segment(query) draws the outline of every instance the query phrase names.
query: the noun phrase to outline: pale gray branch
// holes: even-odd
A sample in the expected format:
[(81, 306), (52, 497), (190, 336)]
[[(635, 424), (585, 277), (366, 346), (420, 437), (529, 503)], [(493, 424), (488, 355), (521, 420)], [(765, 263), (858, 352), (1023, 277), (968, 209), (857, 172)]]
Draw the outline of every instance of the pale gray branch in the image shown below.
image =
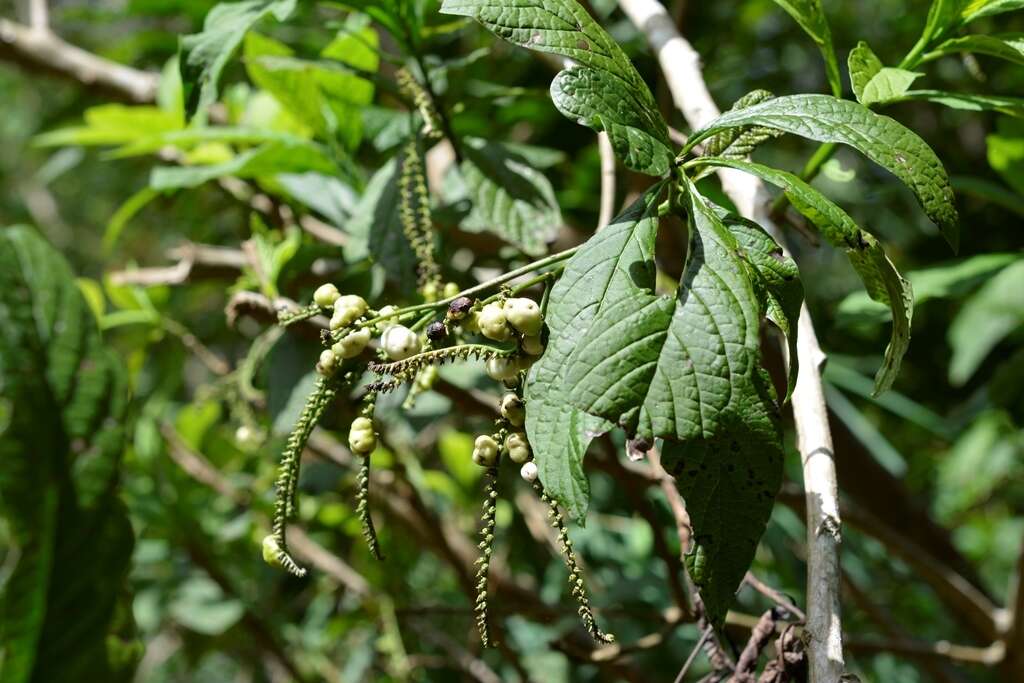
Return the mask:
[[(823, 393), (820, 373), (824, 360), (808, 311), (805, 305), (801, 311), (798, 327), (798, 357), (800, 369), (792, 404), (803, 465), (808, 515), (808, 628), (811, 638), (808, 648), (811, 683), (833, 683), (842, 675), (844, 668), (840, 614), (840, 582), (839, 563), (840, 523), (836, 475), (832, 442)], [(693, 129), (704, 127), (720, 113), (708, 90), (702, 74), (699, 55), (679, 33), (664, 6), (655, 0), (620, 0), (620, 7), (645, 36), (657, 56), (675, 103)], [(724, 169), (718, 172), (723, 188), (742, 215), (760, 224), (785, 247), (782, 234), (770, 216), (767, 194), (758, 179), (743, 173)]]

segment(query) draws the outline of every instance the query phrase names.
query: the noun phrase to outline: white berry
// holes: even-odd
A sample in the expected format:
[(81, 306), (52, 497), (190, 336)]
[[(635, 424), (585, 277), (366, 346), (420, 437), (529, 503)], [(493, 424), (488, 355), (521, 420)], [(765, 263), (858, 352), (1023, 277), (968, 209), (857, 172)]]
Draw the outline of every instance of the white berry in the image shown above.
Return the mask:
[(526, 482), (533, 483), (537, 479), (539, 474), (537, 466), (532, 460), (523, 464), (520, 471), (521, 476)]
[(347, 359), (356, 357), (365, 349), (371, 337), (371, 333), (369, 327), (364, 327), (345, 336), (338, 342), (332, 346), (333, 353), (338, 357)]
[(479, 312), (477, 316), (477, 323), (483, 336), (496, 341), (505, 341), (511, 338), (511, 331), (506, 322), (506, 315), (501, 305), (497, 303), (492, 303), (484, 306)]
[(404, 360), (418, 353), (421, 347), (418, 335), (408, 328), (402, 325), (395, 325), (386, 329), (381, 339), (382, 346), (389, 359), (396, 361)]
[(485, 369), (488, 376), (497, 381), (503, 381), (512, 379), (518, 374), (519, 370), (518, 363), (513, 359), (502, 357), (495, 357), (487, 360)]
[(536, 335), (540, 332), (543, 320), (540, 309), (537, 303), (531, 299), (525, 298), (512, 298), (505, 301), (503, 309), (506, 319), (516, 330), (525, 335)]

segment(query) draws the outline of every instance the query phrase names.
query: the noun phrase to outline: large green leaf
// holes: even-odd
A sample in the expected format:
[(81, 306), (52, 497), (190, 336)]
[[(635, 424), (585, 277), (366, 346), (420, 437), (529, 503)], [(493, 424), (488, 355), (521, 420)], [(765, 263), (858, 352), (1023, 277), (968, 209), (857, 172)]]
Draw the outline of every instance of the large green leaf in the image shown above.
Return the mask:
[(124, 507), (114, 492), (123, 445), (123, 423), (127, 392), (119, 361), (100, 338), (93, 315), (79, 291), (67, 263), (32, 230), (18, 227), (0, 229), (0, 416), (0, 513), (5, 518), (14, 550), (8, 556), (10, 572), (0, 592), (0, 678), (7, 683), (38, 681), (128, 681), (132, 676), (139, 647), (123, 639), (132, 634), (112, 632), (132, 552), (133, 534)]
[(561, 214), (551, 184), (543, 174), (529, 165), (525, 159), (504, 145), (468, 137), (462, 147), (465, 156), (458, 170), (473, 208), (460, 226), (469, 231), (488, 231), (519, 247), (527, 254), (538, 255), (546, 251), (548, 242), (553, 239), (562, 223)]
[(734, 596), (753, 560), (757, 546), (769, 519), (782, 478), (784, 457), (780, 422), (766, 373), (760, 370), (736, 390), (736, 398), (729, 414), (722, 417), (719, 433), (712, 437), (681, 442), (665, 440), (662, 452), (663, 464), (674, 477), (676, 485), (684, 499), (693, 531), (692, 546), (686, 560), (690, 575), (698, 587), (707, 613), (712, 623), (720, 625), (734, 600)]
[(603, 295), (603, 303), (588, 332), (571, 356), (565, 370), (565, 384), (576, 407), (622, 426), (627, 432), (650, 442), (656, 437), (679, 439), (710, 438), (720, 433), (720, 417), (728, 411), (736, 393), (758, 365), (761, 307), (756, 295), (752, 268), (741, 254), (738, 242), (704, 198), (691, 188), (686, 195), (691, 223), (690, 248), (680, 286), (675, 296), (654, 295), (654, 273), (650, 267), (631, 267), (629, 286), (610, 287)]
[(991, 16), (1024, 8), (1024, 0), (933, 0), (927, 18), (925, 27), (919, 44), (926, 45), (946, 35), (955, 29), (980, 18)]
[(835, 95), (839, 96), (842, 90), (840, 73), (838, 61), (834, 50), (829, 25), (823, 9), (820, 0), (775, 0), (773, 1), (791, 15), (818, 46), (825, 61), (827, 79)]
[(616, 154), (628, 168), (655, 176), (665, 175), (675, 157), (664, 124), (657, 112), (637, 106), (622, 81), (605, 72), (586, 67), (577, 67), (561, 71), (551, 84), (552, 101), (563, 115), (595, 130), (607, 132)]
[(795, 175), (759, 164), (740, 160), (708, 158), (700, 160), (704, 164), (741, 169), (783, 189), (793, 206), (815, 224), (831, 244), (844, 250), (863, 282), (872, 299), (887, 304), (893, 312), (893, 326), (891, 339), (886, 351), (883, 363), (876, 376), (875, 393), (879, 394), (890, 388), (898, 373), (902, 358), (909, 345), (913, 307), (913, 295), (909, 283), (901, 277), (877, 240), (870, 234), (860, 229), (849, 215), (830, 200)]
[(963, 53), (974, 53), (997, 57), (1018, 64), (1024, 64), (1024, 33), (1014, 33), (1012, 34), (982, 35), (970, 35), (948, 40), (939, 45), (923, 57), (924, 61), (948, 55)]
[(1024, 195), (1024, 121), (1014, 119), (1004, 118), (997, 122), (996, 132), (986, 137), (987, 153), (988, 160), (991, 167), (999, 173), (1008, 185), (1020, 195)]
[(568, 57), (575, 63), (574, 67), (560, 73), (552, 84), (552, 98), (562, 113), (583, 125), (608, 132), (616, 152), (627, 166), (641, 172), (660, 175), (667, 171), (666, 150), (671, 150), (666, 124), (649, 89), (627, 56), (610, 35), (574, 0), (444, 0), (441, 12), (472, 17), (503, 39), (526, 48)]
[(949, 244), (957, 251), (959, 240), (959, 227), (953, 192), (948, 176), (941, 162), (928, 145), (915, 133), (893, 119), (876, 113), (857, 103), (824, 95), (809, 94), (780, 97), (746, 108), (726, 112), (688, 140), (686, 150), (719, 131), (740, 126), (763, 125), (818, 141), (847, 144), (857, 149), (873, 161), (889, 170), (912, 189), (926, 213), (937, 225)]
[(640, 291), (633, 274), (645, 272), (652, 277), (654, 241), (658, 223), (657, 207), (664, 185), (659, 183), (587, 242), (567, 263), (562, 275), (552, 289), (546, 320), (550, 334), (545, 353), (530, 369), (525, 388), (527, 433), (545, 490), (563, 505), (570, 515), (582, 523), (589, 503), (589, 487), (581, 462), (594, 434), (609, 430), (611, 425), (574, 407), (571, 402), (570, 389), (564, 384), (566, 363), (602, 309), (608, 291)]
[(296, 0), (247, 0), (243, 2), (217, 4), (207, 15), (202, 32), (182, 37), (180, 42), (179, 61), (185, 96), (186, 115), (191, 119), (194, 115), (204, 122), (208, 108), (217, 100), (219, 80), (222, 72), (248, 30), (263, 18), (272, 15), (279, 21), (284, 21), (295, 10)]

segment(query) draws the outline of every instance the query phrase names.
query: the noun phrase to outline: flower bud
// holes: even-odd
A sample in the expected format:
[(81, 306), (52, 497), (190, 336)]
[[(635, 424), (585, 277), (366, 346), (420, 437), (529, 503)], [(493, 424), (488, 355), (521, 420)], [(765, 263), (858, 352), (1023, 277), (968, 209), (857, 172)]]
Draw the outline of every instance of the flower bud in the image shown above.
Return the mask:
[(504, 445), (511, 461), (517, 464), (523, 464), (530, 459), (531, 451), (525, 434), (521, 432), (516, 432), (509, 435), (505, 440)]
[(481, 435), (475, 439), (472, 458), (475, 463), (482, 466), (489, 467), (493, 466), (497, 461), (499, 450), (497, 442), (491, 436), (485, 435)]
[(332, 307), (340, 296), (339, 292), (335, 285), (327, 282), (316, 289), (313, 296), (314, 301), (319, 307), (326, 308)]
[(332, 346), (332, 351), (336, 357), (346, 359), (353, 358), (359, 355), (367, 346), (371, 337), (371, 333), (369, 327), (365, 327), (350, 333)]
[(520, 427), (525, 423), (525, 408), (522, 400), (515, 393), (507, 393), (501, 398), (500, 411), (502, 416), (513, 426)]

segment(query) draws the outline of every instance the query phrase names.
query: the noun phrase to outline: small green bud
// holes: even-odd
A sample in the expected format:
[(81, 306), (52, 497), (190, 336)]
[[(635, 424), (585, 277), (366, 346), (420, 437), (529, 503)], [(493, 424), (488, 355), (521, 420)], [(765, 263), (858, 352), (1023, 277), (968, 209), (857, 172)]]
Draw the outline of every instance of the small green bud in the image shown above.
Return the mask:
[(327, 282), (316, 289), (313, 296), (314, 302), (319, 306), (323, 308), (331, 308), (340, 296), (339, 292), (335, 285)]

